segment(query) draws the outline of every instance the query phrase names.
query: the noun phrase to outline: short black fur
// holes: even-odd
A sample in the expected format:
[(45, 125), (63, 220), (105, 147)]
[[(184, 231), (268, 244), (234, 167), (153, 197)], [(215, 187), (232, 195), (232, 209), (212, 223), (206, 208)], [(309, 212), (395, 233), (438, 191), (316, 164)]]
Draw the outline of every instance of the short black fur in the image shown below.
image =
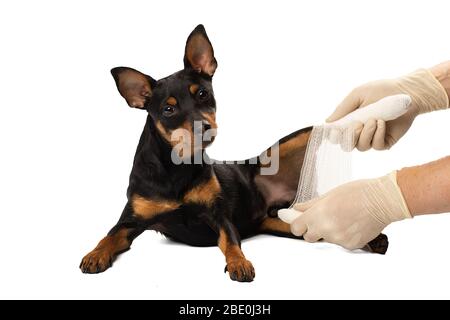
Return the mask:
[[(199, 164), (173, 163), (174, 144), (169, 138), (169, 134), (180, 128), (188, 131), (190, 140), (196, 135), (192, 128), (195, 121), (201, 122), (203, 132), (216, 127), (215, 120), (216, 103), (212, 86), (212, 77), (217, 66), (213, 49), (203, 26), (199, 24), (187, 39), (184, 61), (184, 69), (158, 81), (134, 69), (123, 67), (115, 68), (111, 71), (120, 93), (131, 107), (144, 109), (149, 113), (135, 155), (127, 192), (128, 201), (118, 222), (96, 248), (84, 258), (80, 266), (83, 272), (96, 273), (106, 270), (118, 254), (128, 249), (134, 239), (146, 230), (156, 230), (174, 240), (195, 246), (206, 246), (219, 245), (226, 258), (228, 271), (233, 280), (252, 281), (254, 277), (254, 268), (240, 250), (240, 240), (261, 233), (269, 233), (280, 236), (293, 237), (288, 226), (277, 218), (277, 210), (290, 204), (294, 199), (306, 145), (311, 128), (306, 128), (293, 133), (280, 140), (277, 149), (280, 154), (278, 174), (271, 176), (265, 176), (261, 174), (265, 164), (258, 156), (241, 164), (213, 163), (203, 160)], [(191, 162), (209, 146), (207, 141), (198, 148), (190, 148), (182, 158)]]

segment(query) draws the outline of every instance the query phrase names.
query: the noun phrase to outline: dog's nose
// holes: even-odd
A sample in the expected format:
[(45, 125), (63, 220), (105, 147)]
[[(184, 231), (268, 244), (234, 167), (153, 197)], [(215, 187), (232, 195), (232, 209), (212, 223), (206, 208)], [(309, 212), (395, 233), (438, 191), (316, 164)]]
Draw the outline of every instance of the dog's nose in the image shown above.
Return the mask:
[(210, 123), (208, 121), (204, 120), (203, 121), (203, 130), (206, 131), (211, 129), (212, 127)]

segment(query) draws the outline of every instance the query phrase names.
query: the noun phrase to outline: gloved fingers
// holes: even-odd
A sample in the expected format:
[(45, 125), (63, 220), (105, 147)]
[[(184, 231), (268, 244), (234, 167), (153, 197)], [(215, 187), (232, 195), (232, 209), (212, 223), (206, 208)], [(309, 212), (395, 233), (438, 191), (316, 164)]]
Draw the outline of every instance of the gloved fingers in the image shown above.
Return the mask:
[(361, 234), (354, 234), (353, 236), (342, 243), (342, 246), (348, 250), (354, 250), (362, 248), (367, 244), (361, 239), (363, 238)]
[(416, 116), (417, 112), (415, 109), (411, 108), (406, 114), (394, 120), (390, 121), (386, 123), (386, 132), (385, 141), (387, 149), (391, 147), (408, 131), (412, 124)]
[(317, 197), (306, 202), (302, 203), (298, 203), (294, 204), (293, 208), (298, 211), (304, 212), (306, 211), (313, 206), (321, 199), (323, 198), (323, 194), (322, 196)]
[(377, 120), (377, 127), (375, 133), (373, 137), (372, 144), (373, 149), (378, 150), (382, 150), (386, 149), (386, 125), (385, 121), (381, 120)]
[(290, 208), (285, 208), (283, 209), (279, 209), (277, 213), (278, 214), (278, 218), (282, 220), (284, 222), (290, 224), (295, 220), (301, 215), (304, 213)]
[[(344, 152), (349, 152), (353, 150), (358, 140), (364, 125), (361, 121), (353, 121), (349, 126), (345, 128), (337, 127), (333, 127), (330, 129), (326, 138), (328, 139), (330, 143), (334, 144), (338, 144)], [(351, 135), (353, 139), (351, 144), (347, 146), (347, 143), (342, 143), (348, 141), (347, 138), (348, 135)]]
[[(353, 130), (353, 137), (352, 148), (353, 150), (356, 146), (358, 142), (362, 131), (364, 127), (364, 125), (362, 122), (356, 121), (354, 122), (353, 122), (351, 126), (351, 130)], [(343, 150), (346, 151), (352, 151), (350, 150)]]
[(366, 151), (370, 149), (373, 137), (377, 127), (377, 123), (375, 119), (370, 119), (365, 123), (360, 135), (358, 142), (356, 146), (359, 151)]
[(358, 233), (360, 234), (354, 234), (351, 239), (349, 239), (344, 243), (343, 247), (349, 250), (353, 250), (362, 249), (367, 246), (370, 242), (378, 236), (381, 231), (378, 230), (383, 229), (383, 227), (379, 228), (381, 229), (375, 229), (368, 231), (364, 232), (364, 234)]
[(394, 138), (391, 134), (387, 134), (385, 138), (385, 143), (386, 149), (390, 149), (397, 141), (398, 140)]
[(344, 244), (339, 244), (346, 249), (351, 251), (359, 249), (364, 247), (366, 245), (359, 246), (353, 243), (342, 243)]
[(319, 241), (322, 237), (316, 232), (312, 230), (307, 230), (303, 235), (304, 240), (311, 243)]
[[(359, 245), (358, 240), (360, 239), (355, 239), (354, 235), (352, 236), (348, 234), (349, 230), (344, 233), (341, 231), (342, 232), (338, 232), (330, 233), (327, 237), (323, 237), (325, 241), (331, 243), (341, 246), (346, 249), (349, 250), (354, 250), (359, 248), (358, 245)], [(364, 245), (360, 246), (363, 247)]]
[(296, 236), (303, 236), (304, 234), (307, 230), (307, 226), (305, 216), (305, 214), (303, 214), (291, 223), (291, 232)]
[(335, 110), (326, 120), (326, 122), (333, 122), (340, 119), (341, 118), (355, 110), (360, 106), (361, 102), (360, 96), (358, 91), (355, 88), (350, 94), (345, 97), (343, 101), (339, 104)]

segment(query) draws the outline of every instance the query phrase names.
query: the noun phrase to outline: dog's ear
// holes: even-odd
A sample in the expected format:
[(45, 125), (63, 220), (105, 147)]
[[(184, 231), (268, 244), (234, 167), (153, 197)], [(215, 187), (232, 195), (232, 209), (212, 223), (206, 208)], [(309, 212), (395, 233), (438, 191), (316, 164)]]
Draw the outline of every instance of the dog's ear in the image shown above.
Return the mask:
[(156, 82), (153, 78), (138, 71), (134, 69), (125, 67), (116, 67), (111, 70), (111, 73), (116, 83), (118, 89), (120, 93), (125, 99), (130, 107), (144, 109), (144, 105), (147, 98), (151, 97), (152, 93), (152, 89)]
[(214, 51), (206, 33), (204, 26), (200, 24), (192, 31), (188, 38), (186, 43), (184, 61), (184, 65), (186, 69), (192, 69), (199, 73), (203, 73), (212, 77), (217, 67), (217, 62), (214, 56)]

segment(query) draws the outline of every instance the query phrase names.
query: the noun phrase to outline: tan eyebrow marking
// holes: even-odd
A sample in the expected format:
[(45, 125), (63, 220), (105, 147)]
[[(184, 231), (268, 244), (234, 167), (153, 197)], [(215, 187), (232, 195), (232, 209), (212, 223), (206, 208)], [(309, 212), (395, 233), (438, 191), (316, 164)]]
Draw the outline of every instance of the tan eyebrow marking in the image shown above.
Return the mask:
[(169, 97), (166, 101), (167, 104), (173, 106), (177, 105), (177, 100), (173, 97)]
[(197, 84), (193, 84), (189, 86), (189, 89), (190, 93), (194, 95), (195, 94), (196, 94), (199, 88), (199, 85)]

